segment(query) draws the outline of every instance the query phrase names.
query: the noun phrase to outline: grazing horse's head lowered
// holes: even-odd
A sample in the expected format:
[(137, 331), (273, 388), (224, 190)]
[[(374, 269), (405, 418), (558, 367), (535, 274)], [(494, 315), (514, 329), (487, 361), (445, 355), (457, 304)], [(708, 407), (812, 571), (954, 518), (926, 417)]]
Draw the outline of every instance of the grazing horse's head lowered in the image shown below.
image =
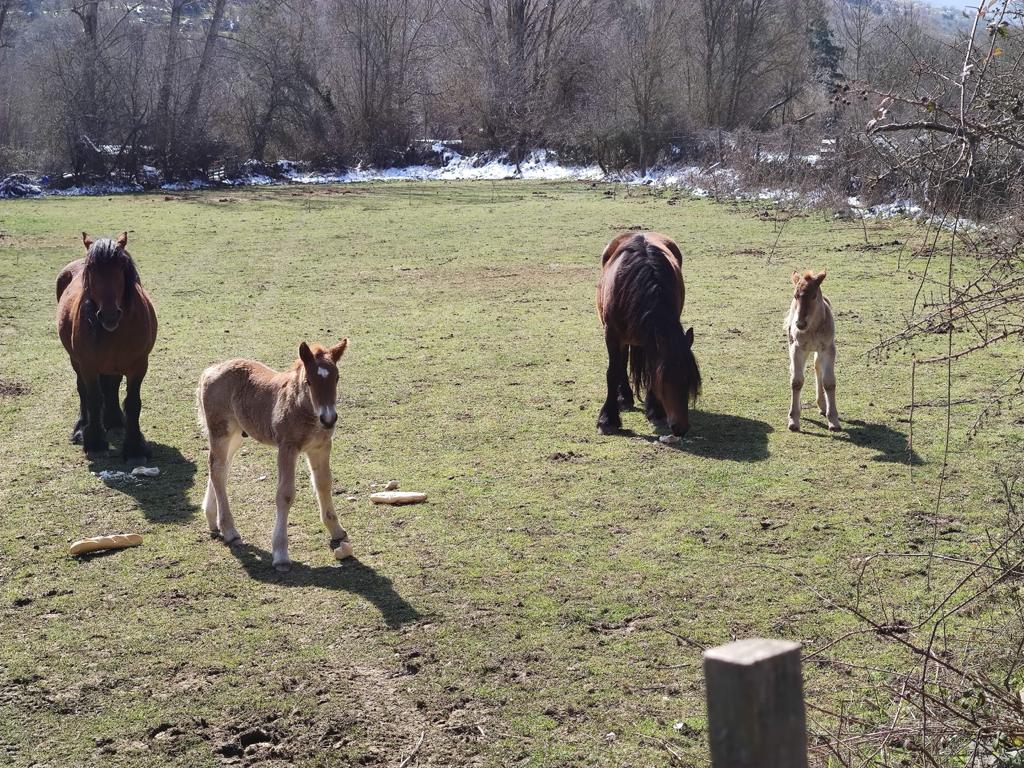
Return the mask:
[(305, 381), (314, 411), (318, 417), (321, 426), (326, 429), (333, 429), (337, 421), (336, 407), (338, 375), (337, 363), (347, 347), (348, 340), (344, 339), (329, 349), (316, 346), (312, 349), (303, 341), (299, 348), (299, 358), (303, 368)]
[(820, 287), (826, 276), (826, 272), (814, 273), (809, 271), (802, 273), (794, 272), (791, 279), (794, 286), (794, 293), (793, 298), (797, 305), (795, 321), (796, 326), (800, 331), (805, 330), (811, 317), (817, 309), (820, 303)]
[[(672, 434), (678, 437), (684, 436), (690, 428), (689, 415), (689, 406), (700, 394), (701, 376), (693, 350), (694, 333), (692, 327), (681, 334), (670, 333), (656, 338), (659, 360), (650, 372), (648, 384), (664, 409), (667, 422)], [(647, 361), (652, 362), (657, 358), (650, 356)]]
[(104, 238), (94, 241), (83, 231), (82, 238), (87, 252), (82, 272), (84, 296), (89, 322), (95, 326), (97, 324), (108, 332), (116, 331), (124, 314), (128, 311), (140, 280), (133, 260), (125, 249), (127, 242), (127, 232), (122, 232), (116, 240)]

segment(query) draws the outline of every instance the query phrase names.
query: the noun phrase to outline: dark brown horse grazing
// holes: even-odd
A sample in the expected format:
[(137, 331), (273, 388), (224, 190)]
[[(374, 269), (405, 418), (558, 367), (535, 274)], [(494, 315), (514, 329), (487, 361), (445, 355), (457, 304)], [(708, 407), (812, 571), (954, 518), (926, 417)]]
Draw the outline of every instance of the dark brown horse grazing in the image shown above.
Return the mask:
[(644, 391), (646, 417), (658, 427), (666, 423), (674, 435), (682, 437), (689, 429), (689, 404), (700, 392), (701, 375), (692, 351), (693, 328), (684, 332), (679, 320), (685, 298), (685, 289), (681, 271), (682, 255), (677, 245), (666, 236), (658, 233), (625, 233), (610, 241), (602, 256), (602, 275), (597, 291), (597, 307), (604, 329), (609, 361), (607, 373), (607, 396), (598, 418), (598, 429), (603, 434), (612, 434), (621, 428), (620, 407), (632, 408), (634, 391), (638, 398)]
[[(72, 443), (81, 444), (86, 452), (107, 451), (106, 430), (125, 426), (122, 454), (125, 459), (149, 457), (149, 451), (138, 425), (141, 408), (140, 388), (148, 367), (148, 357), (156, 340), (157, 322), (154, 308), (140, 281), (134, 262), (126, 250), (127, 232), (122, 233), (116, 240), (104, 238), (94, 242), (84, 231), (81, 236), (88, 255), (68, 264), (57, 277), (57, 326), (61, 341), (68, 353), (76, 375), (80, 404), (79, 416), (72, 432)], [(117, 399), (122, 378), (127, 376), (127, 389), (123, 413)]]

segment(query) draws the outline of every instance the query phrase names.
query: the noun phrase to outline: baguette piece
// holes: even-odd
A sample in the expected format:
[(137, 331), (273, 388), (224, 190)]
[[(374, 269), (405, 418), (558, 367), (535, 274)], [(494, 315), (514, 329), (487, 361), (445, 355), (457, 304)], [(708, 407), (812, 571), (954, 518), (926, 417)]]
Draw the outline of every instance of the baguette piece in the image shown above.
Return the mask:
[(397, 491), (385, 491), (372, 494), (369, 497), (372, 502), (378, 504), (386, 504), (395, 505), (417, 503), (427, 501), (427, 494), (419, 492)]
[(74, 542), (70, 548), (71, 555), (78, 555), (105, 550), (126, 548), (142, 545), (143, 537), (139, 534), (117, 534), (88, 538)]

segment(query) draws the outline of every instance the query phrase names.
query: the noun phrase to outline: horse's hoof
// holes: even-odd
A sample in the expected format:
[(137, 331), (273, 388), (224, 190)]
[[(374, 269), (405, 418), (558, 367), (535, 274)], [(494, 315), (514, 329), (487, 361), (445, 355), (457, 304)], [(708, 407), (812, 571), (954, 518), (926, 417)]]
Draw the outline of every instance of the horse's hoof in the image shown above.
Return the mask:
[(332, 538), (329, 543), (329, 546), (332, 551), (336, 549), (344, 542), (348, 541), (348, 536), (336, 538)]
[(834, 424), (830, 424), (828, 428), (830, 432), (839, 432), (843, 430), (839, 424), (832, 425)]
[(104, 439), (95, 439), (97, 438), (88, 439), (83, 436), (82, 446), (85, 453), (106, 453), (109, 449), (109, 443)]
[(220, 535), (225, 544), (229, 546), (235, 546), (243, 543), (240, 535), (236, 532), (226, 534), (220, 531)]
[(800, 427), (799, 423), (793, 422), (789, 422), (788, 427), (789, 431), (794, 432), (800, 432)]
[(146, 461), (153, 457), (148, 445), (143, 439), (139, 441), (125, 442), (122, 449), (122, 458), (125, 462), (140, 461)]
[(604, 435), (613, 435), (617, 433), (620, 428), (616, 426), (608, 423), (603, 424), (599, 423), (598, 426), (598, 430), (599, 434)]
[(274, 568), (277, 572), (282, 573), (289, 573), (292, 569), (292, 565), (290, 561), (283, 562), (274, 564)]
[(83, 441), (83, 435), (81, 429), (76, 429), (78, 430), (73, 431), (70, 437), (70, 443), (74, 445), (81, 445)]

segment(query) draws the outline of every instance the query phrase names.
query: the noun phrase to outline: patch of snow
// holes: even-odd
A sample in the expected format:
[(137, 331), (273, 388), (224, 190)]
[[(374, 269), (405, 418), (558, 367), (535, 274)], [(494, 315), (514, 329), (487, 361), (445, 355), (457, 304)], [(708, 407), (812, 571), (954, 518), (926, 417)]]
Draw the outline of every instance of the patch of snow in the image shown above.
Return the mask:
[(36, 184), (25, 174), (16, 173), (8, 176), (0, 182), (0, 198), (12, 198), (35, 197), (42, 195), (43, 192), (40, 186)]

